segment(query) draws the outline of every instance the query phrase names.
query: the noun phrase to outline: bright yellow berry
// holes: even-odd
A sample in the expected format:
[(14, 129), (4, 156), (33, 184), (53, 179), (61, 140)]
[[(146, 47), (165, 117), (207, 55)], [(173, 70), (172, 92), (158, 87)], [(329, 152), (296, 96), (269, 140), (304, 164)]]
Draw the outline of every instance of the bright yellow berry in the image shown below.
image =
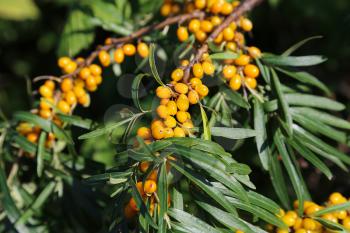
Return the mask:
[(173, 81), (177, 81), (176, 82), (181, 80), (182, 79), (184, 75), (184, 71), (182, 69), (178, 68), (176, 69), (171, 73), (171, 77)]
[(124, 52), (122, 48), (119, 48), (115, 50), (114, 55), (114, 61), (119, 64), (120, 64), (124, 61), (125, 57)]
[(237, 70), (235, 66), (231, 65), (226, 65), (223, 69), (223, 75), (225, 79), (230, 79), (234, 77), (236, 73)]
[(245, 66), (243, 72), (244, 70), (244, 73), (247, 77), (256, 78), (259, 76), (259, 68), (256, 66), (252, 64), (249, 64)]
[(156, 94), (159, 98), (163, 99), (166, 98), (170, 98), (172, 94), (171, 90), (170, 89), (170, 88), (163, 86), (159, 86), (156, 90)]
[(180, 42), (183, 42), (187, 40), (189, 36), (188, 32), (186, 27), (179, 27), (177, 30), (177, 36)]
[(140, 57), (144, 58), (148, 57), (149, 53), (149, 49), (147, 44), (142, 42), (138, 44), (137, 47), (137, 51)]
[(134, 45), (132, 44), (126, 44), (122, 46), (123, 50), (123, 51), (126, 56), (132, 56), (136, 53), (136, 49)]

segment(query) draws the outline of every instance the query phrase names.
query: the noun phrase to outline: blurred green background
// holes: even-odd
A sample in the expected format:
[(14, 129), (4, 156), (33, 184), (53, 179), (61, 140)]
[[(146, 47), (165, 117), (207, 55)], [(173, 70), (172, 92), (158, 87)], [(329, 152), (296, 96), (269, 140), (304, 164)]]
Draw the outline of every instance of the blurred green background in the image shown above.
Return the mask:
[[(251, 14), (255, 25), (249, 42), (259, 47), (264, 51), (280, 53), (296, 42), (311, 36), (322, 35), (323, 39), (315, 40), (309, 43), (297, 52), (298, 55), (321, 54), (328, 57), (328, 61), (320, 66), (314, 67), (309, 70), (328, 85), (334, 92), (337, 99), (347, 104), (348, 110), (343, 112), (343, 118), (349, 118), (350, 88), (350, 0), (271, 0), (265, 2)], [(64, 52), (65, 41), (62, 35), (67, 21), (72, 17), (72, 11), (80, 4), (78, 0), (0, 0), (0, 108), (9, 118), (14, 111), (29, 109), (32, 103), (30, 80), (41, 75), (53, 74), (60, 75), (56, 63), (58, 54)], [(111, 76), (92, 97), (92, 105), (87, 109), (79, 109), (77, 114), (101, 120), (108, 106), (122, 102), (116, 90), (116, 80), (111, 72), (106, 75)], [(306, 179), (311, 190), (320, 199), (324, 199), (327, 194), (334, 190), (349, 192), (350, 181), (340, 170), (336, 178), (337, 182), (326, 182), (321, 175), (305, 168)], [(93, 26), (80, 43), (84, 49), (80, 54), (84, 56), (89, 50), (102, 43), (106, 37), (114, 34)], [(93, 8), (101, 2), (114, 2), (118, 5), (117, 1), (86, 0), (87, 6), (93, 2), (92, 13), (107, 21), (106, 16), (117, 17), (120, 23), (125, 21), (111, 9), (102, 4), (100, 8)], [(147, 15), (152, 9), (137, 8), (137, 2), (146, 2), (142, 7), (150, 5), (146, 0), (130, 0), (131, 8), (123, 8), (123, 18), (134, 13)], [(266, 175), (261, 175), (257, 170), (253, 175), (258, 187), (262, 188), (268, 179)], [(323, 192), (317, 192), (318, 188), (321, 183), (323, 184)], [(132, 30), (132, 22), (123, 27)], [(160, 4), (155, 0), (147, 0), (150, 2)], [(113, 33), (119, 32), (118, 27)]]

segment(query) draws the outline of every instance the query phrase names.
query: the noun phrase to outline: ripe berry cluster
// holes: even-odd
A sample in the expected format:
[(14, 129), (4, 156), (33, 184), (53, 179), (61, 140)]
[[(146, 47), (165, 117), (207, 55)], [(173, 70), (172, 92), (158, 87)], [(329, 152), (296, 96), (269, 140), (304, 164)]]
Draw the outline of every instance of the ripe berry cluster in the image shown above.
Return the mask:
[[(227, 59), (223, 61), (222, 75), (228, 83), (231, 88), (236, 91), (241, 88), (242, 84), (247, 87), (253, 89), (257, 88), (257, 83), (256, 79), (259, 75), (259, 70), (257, 66), (253, 64), (250, 64), (252, 60), (261, 56), (260, 50), (256, 47), (247, 47), (245, 44), (244, 32), (250, 32), (254, 26), (249, 19), (242, 17), (236, 22), (229, 23), (231, 24), (223, 29), (213, 41), (218, 47), (224, 47), (226, 51), (234, 52), (240, 56), (235, 59)], [(239, 0), (232, 3), (227, 2), (224, 0), (196, 0), (192, 3), (187, 3), (193, 5), (192, 9), (205, 10), (211, 13), (211, 15), (204, 19), (193, 19), (185, 26), (180, 26), (177, 30), (177, 36), (180, 42), (184, 42), (188, 40), (189, 36), (189, 32), (193, 33), (198, 42), (202, 43), (208, 38), (208, 34), (212, 32), (217, 27), (221, 25), (225, 16), (229, 15), (239, 4)]]
[[(285, 233), (291, 232), (300, 233), (329, 233), (335, 231), (328, 229), (323, 226), (317, 221), (312, 218), (314, 213), (323, 209), (330, 206), (342, 204), (348, 201), (341, 193), (335, 192), (330, 195), (327, 202), (322, 206), (310, 201), (306, 201), (303, 203), (304, 211), (303, 216), (298, 216), (297, 211), (299, 204), (298, 200), (294, 201), (294, 206), (295, 210), (291, 210), (286, 212), (282, 210), (279, 216), (284, 223), (290, 228), (287, 229), (275, 228), (271, 225), (268, 225), (268, 232)], [(350, 212), (346, 210), (342, 210), (334, 212), (325, 214), (320, 217), (324, 219), (332, 222), (341, 224), (345, 229), (350, 230)]]

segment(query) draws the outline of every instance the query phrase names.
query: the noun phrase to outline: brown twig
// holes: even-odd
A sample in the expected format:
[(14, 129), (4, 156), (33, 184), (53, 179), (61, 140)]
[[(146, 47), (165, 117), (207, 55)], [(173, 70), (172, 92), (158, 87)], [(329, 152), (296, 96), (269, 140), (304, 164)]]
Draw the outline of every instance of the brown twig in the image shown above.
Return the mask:
[(197, 51), (195, 57), (191, 60), (190, 64), (186, 67), (184, 74), (184, 82), (188, 82), (190, 75), (191, 68), (194, 64), (200, 60), (204, 53), (208, 52), (208, 43), (212, 41), (227, 27), (233, 22), (239, 19), (239, 17), (250, 11), (264, 0), (246, 0), (242, 3), (236, 8), (234, 10), (219, 26), (215, 28), (215, 30), (211, 33), (203, 44)]
[(97, 57), (99, 52), (103, 50), (109, 50), (121, 44), (132, 41), (141, 37), (155, 30), (159, 30), (169, 25), (175, 24), (181, 22), (183, 22), (195, 18), (204, 18), (205, 12), (196, 10), (190, 13), (183, 14), (167, 18), (162, 22), (144, 27), (134, 32), (127, 36), (118, 38), (111, 38), (112, 43), (104, 46), (100, 46), (88, 56), (84, 62), (78, 65), (77, 69), (72, 73), (61, 76), (60, 78), (70, 78), (75, 76), (79, 73), (82, 68), (87, 66), (91, 64)]

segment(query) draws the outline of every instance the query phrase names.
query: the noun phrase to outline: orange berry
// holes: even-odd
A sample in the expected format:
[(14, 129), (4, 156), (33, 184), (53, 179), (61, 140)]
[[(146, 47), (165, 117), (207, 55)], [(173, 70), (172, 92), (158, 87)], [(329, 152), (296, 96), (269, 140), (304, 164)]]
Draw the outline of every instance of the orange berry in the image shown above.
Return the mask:
[(177, 83), (174, 88), (176, 92), (182, 94), (186, 94), (188, 91), (188, 86), (186, 84), (182, 83)]
[(120, 64), (124, 61), (125, 57), (123, 49), (119, 48), (115, 50), (114, 55), (114, 60), (116, 63)]
[(202, 9), (205, 8), (206, 4), (206, 0), (195, 0), (194, 5), (195, 3), (195, 7), (198, 9)]
[(92, 75), (97, 76), (102, 74), (102, 70), (100, 66), (95, 64), (93, 64), (89, 66), (89, 69)]
[(91, 75), (90, 69), (86, 67), (85, 67), (81, 69), (79, 73), (79, 77), (84, 80)]
[(249, 55), (253, 58), (260, 58), (261, 56), (261, 52), (259, 48), (253, 46), (248, 48)]
[(156, 193), (157, 187), (157, 185), (155, 181), (151, 180), (146, 180), (144, 184), (144, 192), (148, 195), (152, 195), (155, 191)]
[(169, 116), (170, 115), (174, 116), (177, 112), (177, 106), (175, 101), (169, 101), (166, 105)]
[(76, 97), (79, 98), (85, 95), (86, 93), (86, 92), (82, 87), (78, 86), (74, 86), (73, 89), (73, 91)]
[(316, 229), (316, 225), (317, 227), (315, 220), (309, 218), (305, 218), (303, 221), (303, 227), (307, 230), (311, 230), (311, 231)]
[(44, 84), (46, 86), (52, 90), (56, 89), (55, 88), (55, 82), (51, 80), (46, 80)]
[(65, 101), (64, 100), (60, 100), (57, 105), (58, 109), (63, 113), (68, 114), (70, 112), (70, 108), (69, 104)]
[(195, 89), (198, 94), (203, 97), (207, 96), (209, 92), (209, 90), (207, 86), (202, 84), (200, 85), (198, 85)]
[(88, 107), (90, 104), (90, 95), (86, 93), (84, 95), (78, 98), (78, 103), (84, 106), (84, 107)]
[(77, 68), (77, 63), (73, 61), (70, 61), (63, 69), (65, 73), (70, 74), (68, 73), (73, 73)]
[(252, 22), (249, 19), (245, 18), (241, 18), (240, 23), (240, 25), (243, 30), (248, 32), (252, 30), (253, 26)]
[(176, 100), (177, 108), (181, 111), (187, 111), (189, 107), (189, 101), (186, 95), (182, 94), (181, 93), (177, 100), (177, 102)]
[(105, 39), (105, 45), (110, 45), (114, 42), (112, 42), (112, 38), (109, 37)]
[(171, 100), (169, 99), (161, 99), (160, 101), (160, 105), (165, 105)]
[(197, 78), (202, 78), (203, 76), (203, 68), (201, 64), (199, 63), (197, 63), (193, 65), (192, 69), (193, 75)]
[(226, 65), (223, 69), (223, 74), (224, 78), (229, 79), (233, 78), (235, 75), (237, 70), (235, 66), (231, 65)]
[(194, 127), (192, 121), (190, 120), (188, 120), (182, 124), (182, 127), (185, 132), (185, 134), (189, 134), (190, 133), (192, 128)]
[(138, 211), (137, 204), (135, 200), (133, 199), (135, 198), (131, 198), (128, 204), (130, 207), (132, 209), (136, 211)]
[(246, 77), (244, 80), (245, 85), (252, 89), (255, 89), (257, 86), (257, 82), (255, 78)]
[(211, 62), (205, 61), (202, 64), (203, 72), (207, 75), (213, 75), (215, 71), (215, 67)]
[(182, 69), (178, 68), (176, 69), (171, 73), (171, 77), (173, 81), (177, 81), (176, 82), (181, 80), (182, 79), (184, 75), (184, 71)]
[(234, 51), (238, 48), (237, 47), (236, 43), (232, 42), (228, 42), (226, 45), (226, 48), (229, 50)]
[(207, 33), (210, 33), (213, 29), (213, 25), (210, 21), (206, 20), (204, 20), (200, 22), (200, 29), (203, 31)]
[(231, 22), (229, 26), (231, 29), (232, 27), (232, 29), (234, 32), (237, 28), (237, 24), (235, 22)]
[(165, 127), (165, 126), (162, 120), (156, 119), (152, 121), (151, 126), (152, 131), (153, 129), (154, 128), (159, 126), (160, 127)]
[(224, 40), (229, 41), (233, 40), (235, 34), (231, 27), (228, 27), (223, 30), (223, 34)]
[(128, 219), (129, 219), (133, 218), (136, 214), (137, 212), (134, 210), (128, 205), (126, 205), (124, 209), (124, 216)]
[(48, 109), (41, 109), (39, 112), (39, 114), (42, 118), (47, 119), (51, 117), (52, 115), (51, 111)]
[[(140, 163), (139, 167), (141, 172), (145, 173), (149, 168), (150, 165), (149, 162), (144, 161)], [(142, 182), (138, 182), (137, 185), (140, 183), (141, 185), (142, 191), (143, 193), (143, 187)], [(137, 187), (140, 193), (140, 190), (138, 186)]]
[(338, 192), (335, 192), (331, 194), (329, 198), (329, 200), (332, 204), (337, 205), (335, 204), (340, 204), (344, 198), (343, 195)]
[(181, 10), (181, 9), (179, 5), (180, 4), (173, 4), (171, 7), (171, 12), (172, 14), (176, 14), (180, 12)]
[(73, 82), (72, 79), (68, 78), (65, 78), (61, 83), (61, 88), (62, 92), (67, 92), (71, 90), (72, 90), (73, 86)]
[(193, 88), (194, 88), (198, 85), (202, 84), (202, 81), (198, 78), (192, 78), (190, 81), (190, 83), (192, 87)]
[(164, 138), (170, 138), (174, 137), (174, 132), (172, 128), (165, 128), (164, 131)]
[(214, 26), (219, 26), (217, 25), (221, 24), (222, 21), (220, 17), (218, 16), (212, 16), (211, 18), (211, 22), (213, 25)]
[(151, 130), (149, 128), (145, 127), (140, 127), (137, 131), (137, 136), (141, 137), (143, 139), (150, 139), (152, 135)]
[(63, 69), (64, 67), (68, 65), (69, 62), (71, 62), (71, 59), (68, 57), (62, 57), (58, 59), (58, 66)]
[(152, 135), (156, 140), (160, 140), (160, 139), (164, 138), (164, 127), (160, 126), (155, 126), (153, 127), (152, 128)]
[(183, 60), (182, 60), (180, 64), (181, 64), (181, 66), (185, 67), (189, 65), (189, 60), (185, 59)]
[(96, 85), (98, 85), (102, 83), (102, 77), (103, 76), (99, 75), (94, 77), (96, 82)]
[(235, 76), (230, 80), (229, 85), (231, 89), (236, 91), (239, 90), (242, 84), (242, 80), (240, 75), (236, 74), (237, 75), (233, 75)]
[(41, 85), (43, 86), (40, 86), (39, 91), (40, 95), (46, 98), (51, 98), (53, 96), (53, 92), (50, 88), (45, 85)]
[(142, 42), (138, 44), (137, 47), (137, 51), (140, 57), (144, 58), (148, 57), (149, 53), (149, 49), (147, 44)]
[(173, 128), (175, 127), (177, 123), (174, 117), (170, 116), (167, 116), (165, 120), (164, 119), (164, 124), (169, 128)]
[(98, 55), (100, 62), (103, 65), (101, 66), (105, 66), (105, 67), (110, 65), (110, 56), (108, 52), (104, 50), (101, 50)]
[(190, 91), (189, 91), (188, 95), (188, 99), (190, 104), (197, 104), (200, 98), (199, 97), (198, 93), (196, 91), (192, 90)]
[(188, 118), (187, 113), (187, 112), (182, 111), (178, 111), (176, 115), (177, 120), (181, 123), (185, 122)]
[(160, 10), (161, 15), (165, 17), (169, 15), (171, 12), (171, 4), (167, 3), (166, 3), (164, 4), (163, 4)]
[(198, 41), (200, 42), (204, 42), (206, 40), (207, 36), (207, 35), (204, 31), (200, 30), (199, 30), (195, 32), (195, 36)]
[(36, 143), (38, 139), (38, 134), (36, 133), (29, 133), (26, 138), (27, 138), (27, 140), (33, 143)]
[(189, 36), (188, 32), (186, 27), (179, 27), (177, 30), (177, 36), (180, 42), (183, 42), (187, 40)]
[(188, 27), (190, 32), (194, 32), (193, 33), (198, 31), (199, 29), (200, 31), (200, 20), (196, 19), (193, 19), (189, 22)]
[(178, 127), (177, 126), (174, 130), (174, 137), (185, 137), (186, 136), (185, 132), (182, 128)]
[(76, 104), (77, 100), (77, 99), (73, 91), (67, 91), (69, 92), (65, 93), (64, 98), (65, 101), (70, 105)]
[(244, 74), (249, 77), (254, 78), (258, 77), (259, 75), (259, 68), (256, 66), (252, 64), (249, 64), (245, 66), (244, 69)]
[(40, 108), (43, 109), (47, 110), (51, 109), (54, 104), (54, 99), (52, 98), (42, 98), (40, 101)]
[(157, 97), (161, 98), (162, 99), (166, 98), (170, 98), (172, 94), (171, 89), (165, 86), (160, 86), (156, 89), (156, 93)]
[(223, 0), (216, 0), (212, 5), (210, 8), (210, 10), (213, 14), (217, 14), (221, 12), (224, 6), (225, 1)]
[(169, 114), (168, 111), (167, 107), (163, 105), (159, 105), (156, 110), (157, 113), (159, 117), (164, 119), (168, 117)]
[(95, 77), (95, 76), (90, 75), (85, 81), (86, 83), (86, 85), (88, 89), (94, 87), (98, 86), (97, 85), (97, 82), (95, 81), (97, 81)]
[(123, 46), (123, 51), (126, 56), (132, 56), (136, 53), (136, 49), (134, 45), (132, 44), (126, 44), (124, 45)]
[(240, 66), (244, 66), (248, 64), (250, 60), (250, 57), (248, 55), (242, 54), (236, 59), (235, 60), (235, 64)]
[(233, 5), (228, 2), (225, 1), (222, 8), (220, 13), (224, 15), (228, 15), (231, 14), (234, 8)]
[(220, 32), (216, 38), (214, 39), (214, 43), (219, 44), (221, 44), (223, 40), (224, 36), (223, 37), (223, 32)]

